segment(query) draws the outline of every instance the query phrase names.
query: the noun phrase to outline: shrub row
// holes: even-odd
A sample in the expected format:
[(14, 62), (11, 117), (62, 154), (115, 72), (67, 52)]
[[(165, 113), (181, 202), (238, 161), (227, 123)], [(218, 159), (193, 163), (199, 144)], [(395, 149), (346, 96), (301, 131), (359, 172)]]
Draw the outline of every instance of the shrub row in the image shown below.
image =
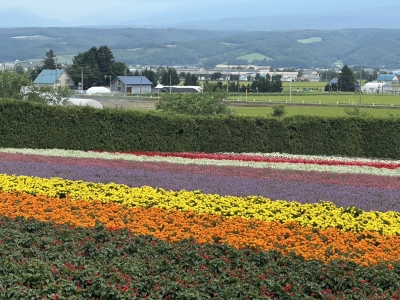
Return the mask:
[(149, 151), (236, 152), (281, 152), (298, 154), (337, 155), (400, 159), (400, 119), (381, 119), (348, 117), (332, 118), (301, 116), (277, 119), (261, 116), (255, 117), (235, 116), (213, 117), (194, 117), (163, 114), (158, 112), (125, 111), (113, 109), (98, 110), (87, 107), (54, 107), (25, 102), (2, 100), (0, 104), (0, 147), (49, 148), (75, 149), (79, 150), (136, 151)]

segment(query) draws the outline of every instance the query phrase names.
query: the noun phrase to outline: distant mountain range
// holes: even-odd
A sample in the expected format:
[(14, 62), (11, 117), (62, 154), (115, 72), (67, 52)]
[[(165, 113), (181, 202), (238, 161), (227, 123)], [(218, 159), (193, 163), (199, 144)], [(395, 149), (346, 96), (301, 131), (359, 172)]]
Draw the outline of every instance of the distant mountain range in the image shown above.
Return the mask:
[(102, 28), (37, 27), (33, 28), (0, 28), (0, 64), (6, 62), (43, 60), (46, 52), (52, 49), (62, 63), (71, 63), (72, 57), (91, 48), (106, 45), (112, 50), (116, 61), (121, 61), (131, 65), (156, 65), (173, 66), (192, 65), (211, 67), (221, 63), (240, 65), (253, 64), (287, 68), (328, 68), (340, 63), (359, 66), (395, 68), (400, 68), (400, 29), (376, 29), (310, 30), (290, 30), (261, 31), (170, 29), (118, 28)]
[(70, 26), (70, 24), (51, 18), (45, 18), (40, 16), (25, 8), (14, 8), (8, 9), (0, 10), (0, 27), (5, 28), (10, 28), (33, 27), (44, 27), (55, 26), (59, 27)]
[(370, 9), (362, 8), (357, 10), (341, 11), (335, 11), (319, 13), (308, 13), (305, 11), (295, 14), (290, 14), (266, 16), (242, 17), (227, 18), (212, 20), (189, 21), (172, 24), (171, 27), (176, 28), (212, 30), (242, 30), (246, 31), (295, 30), (309, 29), (328, 30), (340, 29), (363, 28), (378, 28), (387, 29), (400, 28), (399, 16), (400, 10), (400, 5), (392, 5), (379, 8)]

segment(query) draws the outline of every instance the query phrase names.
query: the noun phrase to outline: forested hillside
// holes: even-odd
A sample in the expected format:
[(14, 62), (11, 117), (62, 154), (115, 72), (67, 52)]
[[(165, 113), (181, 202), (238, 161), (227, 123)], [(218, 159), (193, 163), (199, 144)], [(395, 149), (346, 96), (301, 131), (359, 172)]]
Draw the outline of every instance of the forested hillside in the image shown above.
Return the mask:
[(263, 31), (256, 31), (252, 32), (160, 29), (118, 28), (109, 29), (101, 28), (15, 28), (11, 29), (3, 28), (0, 32), (0, 62), (24, 61), (38, 59), (42, 59), (49, 48), (53, 50), (57, 56), (70, 58), (94, 46), (107, 45), (113, 52), (116, 60), (135, 65), (193, 65), (214, 66), (219, 63), (240, 64), (246, 64), (251, 63), (279, 67), (309, 68), (314, 67), (331, 67), (337, 60), (349, 65), (359, 65), (371, 67), (379, 67), (400, 68), (400, 55), (397, 51), (400, 47), (400, 29), (358, 29), (336, 30)]

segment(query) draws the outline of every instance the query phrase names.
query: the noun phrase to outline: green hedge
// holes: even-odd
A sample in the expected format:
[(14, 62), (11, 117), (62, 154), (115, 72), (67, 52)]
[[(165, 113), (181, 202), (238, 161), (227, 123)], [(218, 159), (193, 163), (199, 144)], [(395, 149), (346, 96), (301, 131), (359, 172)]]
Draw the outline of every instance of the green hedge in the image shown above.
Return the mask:
[(337, 155), (400, 159), (400, 119), (381, 119), (348, 117), (332, 118), (301, 116), (279, 119), (264, 117), (226, 116), (222, 117), (195, 117), (170, 115), (154, 112), (131, 111), (111, 109), (98, 110), (88, 107), (64, 107), (48, 106), (27, 102), (2, 100), (0, 104), (0, 147), (77, 149), (84, 150), (131, 151), (171, 151), (222, 152), (280, 152), (300, 154)]

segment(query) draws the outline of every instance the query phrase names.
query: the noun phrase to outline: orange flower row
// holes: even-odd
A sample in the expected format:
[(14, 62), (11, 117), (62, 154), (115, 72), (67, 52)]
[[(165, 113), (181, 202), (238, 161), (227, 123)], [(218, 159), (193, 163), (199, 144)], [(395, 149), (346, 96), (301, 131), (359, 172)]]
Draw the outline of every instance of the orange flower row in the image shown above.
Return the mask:
[(136, 234), (152, 235), (163, 240), (171, 242), (177, 242), (183, 239), (193, 237), (199, 243), (206, 243), (217, 242), (226, 243), (237, 248), (252, 247), (267, 250), (279, 250), (284, 254), (294, 252), (308, 260), (318, 259), (327, 262), (334, 259), (351, 260), (363, 265), (371, 265), (383, 262), (400, 261), (400, 236), (382, 236), (378, 233), (372, 232), (355, 233), (342, 231), (335, 228), (325, 230), (303, 227), (296, 223), (288, 223), (284, 224), (254, 220), (248, 220), (238, 217), (228, 219), (222, 216), (205, 214), (198, 214), (190, 211), (184, 212), (174, 210), (168, 211), (157, 208), (134, 208), (112, 203), (103, 204), (98, 201), (93, 201), (51, 198), (41, 195), (37, 196), (16, 192), (10, 193), (0, 192), (0, 215), (13, 217), (22, 216), (26, 218), (33, 217), (41, 221), (53, 222), (57, 224), (69, 223), (77, 226), (94, 227), (97, 220), (107, 227), (117, 228), (127, 228)]

